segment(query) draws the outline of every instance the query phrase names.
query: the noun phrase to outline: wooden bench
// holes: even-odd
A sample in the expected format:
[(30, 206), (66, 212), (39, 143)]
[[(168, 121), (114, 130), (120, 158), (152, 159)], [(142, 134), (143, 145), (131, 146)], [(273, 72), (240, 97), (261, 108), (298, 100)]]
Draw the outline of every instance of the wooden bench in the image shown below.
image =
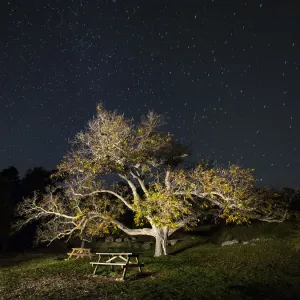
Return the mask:
[[(93, 275), (96, 275), (97, 270), (99, 266), (111, 266), (112, 271), (114, 271), (114, 266), (119, 266), (123, 268), (123, 272), (122, 275), (121, 280), (124, 280), (128, 268), (134, 267), (138, 267), (140, 272), (142, 273), (142, 267), (145, 265), (139, 261), (139, 253), (126, 253), (120, 252), (122, 253), (96, 253), (99, 257), (97, 262), (90, 262), (90, 263), (93, 267), (95, 266), (94, 270)], [(107, 260), (101, 262), (101, 258), (103, 258)], [(136, 260), (133, 263), (132, 259)], [(109, 257), (108, 259), (106, 258)]]
[(89, 257), (91, 260), (92, 256), (91, 249), (89, 248), (72, 248), (72, 252), (67, 253), (67, 255), (69, 255), (70, 256), (66, 259), (69, 260), (72, 256), (76, 257), (76, 259), (80, 258), (84, 258)]

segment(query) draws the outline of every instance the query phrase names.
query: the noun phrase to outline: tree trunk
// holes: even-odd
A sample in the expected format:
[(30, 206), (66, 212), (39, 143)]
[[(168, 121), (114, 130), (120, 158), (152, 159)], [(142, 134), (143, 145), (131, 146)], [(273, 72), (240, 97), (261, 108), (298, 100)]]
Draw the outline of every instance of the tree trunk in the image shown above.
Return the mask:
[(167, 255), (167, 242), (169, 234), (169, 229), (166, 227), (162, 228), (156, 227), (156, 226), (152, 224), (151, 220), (149, 220), (152, 226), (152, 228), (133, 229), (129, 229), (129, 228), (118, 221), (116, 220), (110, 220), (113, 224), (117, 225), (117, 227), (127, 234), (132, 236), (136, 236), (143, 235), (154, 237), (156, 239), (155, 250), (155, 256), (160, 256)]
[(85, 244), (85, 240), (82, 240), (81, 243), (81, 248), (84, 248)]
[(154, 256), (158, 257), (160, 256), (167, 255), (167, 248), (168, 232), (168, 228), (160, 228), (154, 227), (153, 230), (155, 235), (154, 236), (156, 240), (155, 249), (155, 254)]

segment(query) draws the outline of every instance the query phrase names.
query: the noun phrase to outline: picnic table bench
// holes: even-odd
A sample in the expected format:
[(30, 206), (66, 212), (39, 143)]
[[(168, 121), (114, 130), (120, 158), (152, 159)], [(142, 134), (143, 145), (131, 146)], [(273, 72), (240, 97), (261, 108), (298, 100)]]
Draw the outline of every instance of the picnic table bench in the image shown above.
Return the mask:
[[(97, 262), (90, 262), (91, 265), (96, 267), (95, 268), (93, 274), (94, 275), (96, 275), (97, 270), (99, 266), (110, 266), (113, 271), (115, 266), (119, 266), (124, 269), (122, 275), (121, 279), (124, 280), (128, 268), (134, 267), (138, 267), (140, 272), (142, 273), (142, 269), (140, 268), (144, 266), (144, 264), (139, 261), (139, 253), (127, 253), (121, 252), (119, 253), (96, 253), (99, 257)], [(104, 261), (100, 261), (103, 257)], [(134, 259), (134, 261), (131, 260)]]
[(77, 260), (79, 257), (82, 258), (89, 257), (91, 260), (92, 256), (91, 249), (89, 248), (72, 248), (72, 252), (67, 253), (68, 256), (69, 254), (68, 261), (71, 257), (75, 256)]

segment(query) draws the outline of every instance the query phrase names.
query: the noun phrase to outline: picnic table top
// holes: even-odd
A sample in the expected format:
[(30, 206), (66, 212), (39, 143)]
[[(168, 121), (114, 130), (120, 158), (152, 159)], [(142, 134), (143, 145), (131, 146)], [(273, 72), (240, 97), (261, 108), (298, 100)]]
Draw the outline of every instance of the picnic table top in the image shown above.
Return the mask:
[(90, 251), (92, 249), (90, 248), (72, 248), (72, 250), (86, 250)]
[(111, 253), (106, 252), (102, 252), (100, 253), (98, 252), (95, 254), (100, 255), (116, 255), (120, 256), (118, 255), (134, 256), (139, 256), (141, 253), (136, 252), (132, 253), (133, 252), (128, 253), (124, 252), (109, 252)]

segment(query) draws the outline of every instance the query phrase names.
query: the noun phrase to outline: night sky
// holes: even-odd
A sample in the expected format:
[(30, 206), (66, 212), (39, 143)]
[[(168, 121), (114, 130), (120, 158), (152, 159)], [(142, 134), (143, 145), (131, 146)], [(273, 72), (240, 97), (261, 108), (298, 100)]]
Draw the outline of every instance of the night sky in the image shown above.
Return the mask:
[(168, 124), (165, 128), (185, 143), (192, 144), (193, 154), (192, 160), (207, 157), (225, 166), (229, 163), (238, 163), (245, 167), (256, 168), (255, 174), (262, 184), (298, 187), (300, 163), (299, 113), (300, 63), (300, 13), (295, 1), (218, 0), (200, 1), (189, 1), (81, 0), (75, 1), (13, 0), (0, 2), (0, 169), (13, 165), (19, 169), (21, 176), (29, 168), (40, 165), (50, 169), (58, 164), (69, 147), (68, 141), (80, 130), (95, 113), (96, 104), (102, 102), (107, 109), (115, 109), (129, 117), (138, 118), (150, 109), (163, 114)]

